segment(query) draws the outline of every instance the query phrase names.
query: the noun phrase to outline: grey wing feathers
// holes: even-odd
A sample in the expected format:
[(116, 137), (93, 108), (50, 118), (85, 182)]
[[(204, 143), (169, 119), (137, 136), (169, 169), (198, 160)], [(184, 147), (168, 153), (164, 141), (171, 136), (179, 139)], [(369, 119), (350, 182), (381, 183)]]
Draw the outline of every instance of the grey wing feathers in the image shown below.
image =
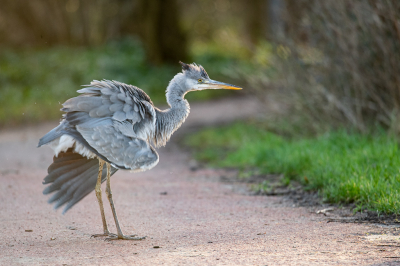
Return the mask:
[(132, 125), (132, 129), (136, 137), (149, 141), (154, 133), (156, 112), (150, 98), (143, 91), (136, 87), (114, 81), (102, 80), (104, 81), (94, 81), (85, 88), (77, 91), (83, 95), (67, 100), (64, 104), (61, 110), (68, 113), (77, 112), (83, 112), (88, 114), (90, 119), (103, 118), (111, 118), (116, 121), (122, 122), (127, 121)]
[[(58, 156), (53, 158), (53, 162), (48, 169), (48, 174), (44, 179), (43, 184), (50, 184), (43, 192), (43, 194), (48, 194), (53, 192), (57, 192), (49, 199), (49, 203), (55, 203), (54, 208), (58, 208), (65, 204), (67, 204), (62, 213), (64, 213), (77, 203), (93, 190), (94, 190), (97, 180), (99, 164), (97, 159), (88, 159), (74, 152), (70, 149), (65, 152), (60, 153)], [(106, 178), (106, 170), (104, 166), (102, 176), (102, 183)], [(112, 166), (111, 171), (111, 176), (118, 170)]]
[[(145, 141), (138, 138), (133, 138), (120, 133), (124, 131), (119, 128), (120, 122), (114, 122), (114, 127), (105, 127), (101, 126), (92, 128), (88, 128), (77, 126), (78, 131), (88, 143), (111, 162), (113, 166), (118, 167), (116, 168), (130, 169), (137, 171), (141, 171), (152, 168), (158, 161), (158, 155), (154, 149)], [(122, 124), (120, 125), (123, 127), (126, 125)]]
[(83, 95), (67, 100), (63, 105), (62, 111), (68, 112), (64, 117), (66, 121), (73, 127), (73, 130), (80, 134), (90, 147), (96, 150), (96, 154), (100, 154), (104, 157), (116, 167), (123, 169), (140, 170), (148, 169), (158, 161), (158, 156), (155, 151), (148, 143), (154, 133), (155, 123), (155, 111), (152, 103), (149, 97), (139, 88), (114, 81), (102, 80), (104, 81), (93, 81), (90, 85), (78, 91)]
[(64, 133), (61, 128), (63, 127), (60, 125), (50, 131), (44, 136), (39, 140), (38, 147), (40, 147), (43, 145), (47, 144), (52, 141), (62, 136)]

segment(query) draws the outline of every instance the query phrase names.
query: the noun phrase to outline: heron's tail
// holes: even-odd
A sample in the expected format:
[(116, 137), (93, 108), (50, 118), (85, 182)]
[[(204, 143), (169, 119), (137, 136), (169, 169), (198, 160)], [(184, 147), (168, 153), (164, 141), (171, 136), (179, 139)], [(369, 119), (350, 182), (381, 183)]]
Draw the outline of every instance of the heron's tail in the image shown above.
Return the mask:
[[(48, 174), (44, 179), (43, 184), (51, 184), (44, 189), (43, 194), (48, 194), (57, 191), (48, 201), (50, 203), (55, 203), (54, 208), (56, 209), (67, 203), (67, 204), (63, 211), (63, 214), (87, 195), (94, 190), (97, 181), (99, 166), (99, 162), (97, 158), (89, 159), (81, 155), (76, 153), (75, 154), (71, 148), (64, 152), (61, 152), (58, 156), (53, 158), (53, 162), (48, 169)], [(104, 164), (102, 176), (102, 182), (106, 181), (106, 168)], [(111, 175), (115, 173), (117, 169), (111, 166)]]

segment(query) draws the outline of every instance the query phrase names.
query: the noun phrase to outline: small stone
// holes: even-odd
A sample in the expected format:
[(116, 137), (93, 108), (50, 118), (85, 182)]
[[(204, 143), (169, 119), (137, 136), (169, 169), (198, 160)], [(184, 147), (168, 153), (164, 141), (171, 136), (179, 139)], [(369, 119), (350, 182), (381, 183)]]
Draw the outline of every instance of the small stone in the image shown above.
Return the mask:
[(34, 231), (30, 229), (26, 229), (28, 230), (25, 230), (25, 232), (32, 232)]
[(199, 165), (197, 161), (195, 160), (190, 160), (189, 163), (189, 169), (192, 171), (197, 171), (199, 167)]
[(153, 248), (158, 249), (156, 248), (160, 248), (160, 246), (153, 246)]

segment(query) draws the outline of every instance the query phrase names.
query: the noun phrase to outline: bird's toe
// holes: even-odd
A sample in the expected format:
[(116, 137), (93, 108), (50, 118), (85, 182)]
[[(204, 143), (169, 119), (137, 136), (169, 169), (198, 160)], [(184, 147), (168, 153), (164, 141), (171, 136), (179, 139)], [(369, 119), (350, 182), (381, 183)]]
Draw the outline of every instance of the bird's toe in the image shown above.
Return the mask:
[(142, 237), (138, 237), (137, 235), (131, 235), (125, 236), (127, 235), (123, 235), (117, 236), (119, 235), (114, 235), (112, 236), (111, 236), (105, 239), (106, 241), (119, 240), (143, 240), (147, 237), (146, 236)]
[(94, 238), (99, 237), (110, 237), (110, 238), (114, 237), (118, 237), (118, 236), (117, 234), (109, 233), (105, 233), (101, 234), (94, 234), (90, 236)]

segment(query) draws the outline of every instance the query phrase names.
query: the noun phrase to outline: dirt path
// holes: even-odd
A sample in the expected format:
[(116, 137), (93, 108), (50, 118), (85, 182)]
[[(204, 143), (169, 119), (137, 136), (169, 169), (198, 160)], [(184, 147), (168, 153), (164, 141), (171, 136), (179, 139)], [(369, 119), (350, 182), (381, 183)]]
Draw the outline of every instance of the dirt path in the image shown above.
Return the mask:
[[(0, 265), (206, 265), (400, 265), (399, 237), (384, 233), (387, 229), (369, 225), (327, 223), (322, 216), (311, 213), (309, 209), (288, 207), (280, 204), (281, 198), (277, 197), (251, 196), (238, 192), (237, 186), (218, 182), (221, 171), (209, 170), (190, 171), (189, 164), (190, 157), (172, 142), (160, 151), (160, 163), (153, 170), (138, 174), (120, 171), (112, 179), (113, 192), (117, 210), (125, 233), (146, 235), (148, 239), (141, 241), (119, 241), (107, 242), (101, 239), (90, 238), (91, 234), (101, 233), (102, 229), (98, 205), (93, 192), (65, 215), (55, 211), (47, 202), (48, 197), (42, 195), (43, 187), (41, 183), (53, 155), (49, 148), (36, 149), (38, 139), (57, 123), (48, 124), (0, 133), (0, 224), (1, 228)], [(202, 124), (217, 123), (254, 114), (258, 108), (245, 99), (215, 103), (192, 105), (192, 113), (181, 132)], [(105, 208), (110, 229), (115, 232), (110, 209)], [(210, 114), (210, 119), (202, 120), (204, 113)], [(180, 138), (182, 134), (174, 137)]]

